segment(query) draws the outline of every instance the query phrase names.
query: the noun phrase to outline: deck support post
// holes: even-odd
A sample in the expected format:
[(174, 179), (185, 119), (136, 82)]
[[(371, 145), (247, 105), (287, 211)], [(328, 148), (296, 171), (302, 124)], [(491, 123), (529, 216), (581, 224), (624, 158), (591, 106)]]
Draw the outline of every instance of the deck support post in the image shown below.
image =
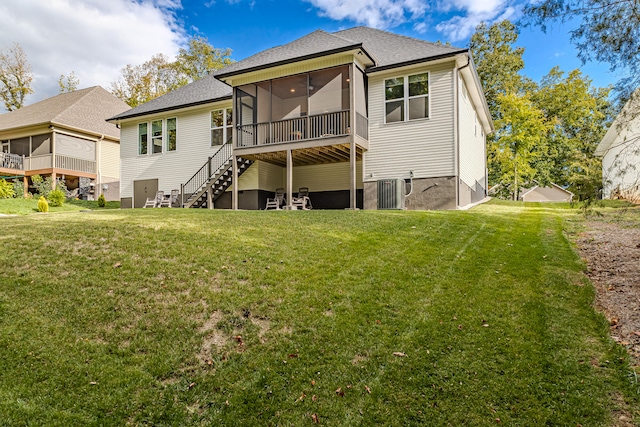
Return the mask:
[(233, 154), (232, 159), (232, 210), (238, 210), (238, 173), (237, 158), (235, 154)]
[(212, 191), (213, 193), (213, 187), (210, 187), (207, 191), (207, 208), (209, 209), (213, 209), (213, 196)]
[(293, 175), (292, 154), (292, 150), (288, 148), (287, 153), (286, 179), (286, 196), (287, 204), (285, 209), (292, 209), (292, 191), (293, 185), (292, 181)]
[(356, 164), (357, 156), (355, 139), (356, 131), (356, 108), (355, 104), (356, 100), (355, 69), (355, 64), (351, 63), (349, 67), (349, 75), (350, 81), (349, 85), (350, 91), (350, 111), (349, 122), (351, 139), (350, 142), (350, 203), (349, 210), (357, 210), (356, 187), (357, 182), (356, 177)]
[(29, 186), (28, 185), (29, 181), (27, 175), (23, 176), (23, 188), (24, 186), (23, 197), (26, 198), (27, 198)]

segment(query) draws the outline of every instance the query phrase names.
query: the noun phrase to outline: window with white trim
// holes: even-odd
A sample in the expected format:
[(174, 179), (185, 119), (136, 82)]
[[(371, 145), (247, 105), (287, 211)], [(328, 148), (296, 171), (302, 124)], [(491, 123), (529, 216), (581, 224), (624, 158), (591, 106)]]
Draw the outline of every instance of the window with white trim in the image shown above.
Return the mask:
[(171, 118), (167, 119), (162, 119), (138, 124), (138, 155), (157, 154), (165, 152), (176, 151), (177, 147), (177, 118)]
[(146, 155), (148, 152), (148, 123), (140, 123), (138, 126), (139, 133), (138, 144), (138, 155)]
[(385, 123), (401, 122), (411, 120), (423, 119), (429, 117), (429, 72), (387, 79), (384, 81), (385, 89)]
[(225, 143), (230, 143), (232, 138), (232, 108), (226, 108), (224, 109), (216, 110), (211, 112), (211, 146), (222, 145)]

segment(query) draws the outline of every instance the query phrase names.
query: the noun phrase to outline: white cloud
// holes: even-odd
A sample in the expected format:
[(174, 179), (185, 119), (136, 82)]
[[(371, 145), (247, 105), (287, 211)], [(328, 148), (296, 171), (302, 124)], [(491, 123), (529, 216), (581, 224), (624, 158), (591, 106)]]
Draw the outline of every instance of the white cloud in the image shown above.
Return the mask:
[(57, 81), (61, 74), (68, 75), (72, 70), (80, 80), (80, 88), (99, 85), (108, 89), (111, 82), (118, 77), (122, 68), (128, 64), (140, 64), (156, 53), (163, 53), (173, 57), (186, 39), (184, 32), (176, 20), (174, 12), (182, 7), (180, 0), (48, 0), (22, 0), (0, 3), (0, 50), (5, 51), (17, 41), (26, 53), (34, 75), (33, 88), (35, 93), (26, 97), (27, 104), (55, 95), (59, 92)]
[(398, 25), (412, 19), (416, 19), (424, 15), (429, 8), (428, 1), (420, 0), (305, 0), (320, 10), (320, 15), (337, 20), (342, 20), (346, 19), (372, 27), (384, 29)]
[(514, 19), (520, 12), (520, 6), (506, 6), (507, 0), (451, 0), (439, 3), (439, 9), (445, 12), (449, 12), (454, 11), (462, 14), (453, 17), (446, 21), (442, 22), (436, 26), (436, 30), (444, 34), (448, 40), (453, 42), (463, 40), (467, 38), (474, 32), (477, 25), (483, 22), (491, 23), (507, 19)]

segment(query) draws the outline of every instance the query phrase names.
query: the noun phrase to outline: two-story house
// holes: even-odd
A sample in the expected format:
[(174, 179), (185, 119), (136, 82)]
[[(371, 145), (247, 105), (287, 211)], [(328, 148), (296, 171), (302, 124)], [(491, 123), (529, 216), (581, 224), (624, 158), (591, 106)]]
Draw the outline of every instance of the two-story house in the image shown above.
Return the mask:
[(116, 125), (107, 123), (105, 119), (129, 109), (129, 106), (101, 87), (95, 86), (55, 96), (8, 113), (0, 115), (0, 178), (23, 180), (27, 191), (31, 177), (37, 174), (44, 177), (51, 176), (56, 180), (63, 180), (69, 190), (79, 189), (79, 194), (91, 198), (103, 193), (107, 200), (119, 200), (120, 152), (120, 132)]
[(110, 119), (121, 126), (121, 206), (139, 207), (157, 190), (179, 189), (183, 206), (261, 209), (278, 188), (284, 188), (288, 206), (300, 187), (308, 187), (313, 208), (360, 208), (455, 209), (484, 199), (487, 188), (485, 140), (493, 125), (469, 51), (364, 27), (358, 27), (333, 33), (318, 30), (288, 44), (269, 49), (228, 66), (207, 77)]

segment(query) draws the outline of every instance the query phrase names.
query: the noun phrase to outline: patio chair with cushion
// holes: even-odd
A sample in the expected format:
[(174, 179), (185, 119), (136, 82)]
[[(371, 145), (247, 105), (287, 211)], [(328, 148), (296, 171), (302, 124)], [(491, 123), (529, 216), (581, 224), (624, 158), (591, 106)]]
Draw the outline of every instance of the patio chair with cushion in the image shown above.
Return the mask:
[(309, 191), (308, 187), (301, 187), (298, 192), (298, 196), (292, 198), (292, 205), (299, 209), (308, 210), (312, 209), (312, 207), (309, 195)]
[(284, 195), (284, 188), (277, 188), (275, 192), (275, 198), (267, 198), (265, 210), (272, 209), (280, 210), (284, 206), (286, 202)]
[(159, 205), (159, 207), (167, 207), (172, 208), (173, 204), (177, 202), (179, 194), (179, 190), (175, 189), (170, 191), (172, 192), (171, 193), (162, 199)]
[(157, 191), (155, 197), (153, 198), (147, 198), (144, 206), (142, 207), (144, 208), (153, 207), (151, 208), (159, 207), (164, 197), (164, 192), (162, 191)]

